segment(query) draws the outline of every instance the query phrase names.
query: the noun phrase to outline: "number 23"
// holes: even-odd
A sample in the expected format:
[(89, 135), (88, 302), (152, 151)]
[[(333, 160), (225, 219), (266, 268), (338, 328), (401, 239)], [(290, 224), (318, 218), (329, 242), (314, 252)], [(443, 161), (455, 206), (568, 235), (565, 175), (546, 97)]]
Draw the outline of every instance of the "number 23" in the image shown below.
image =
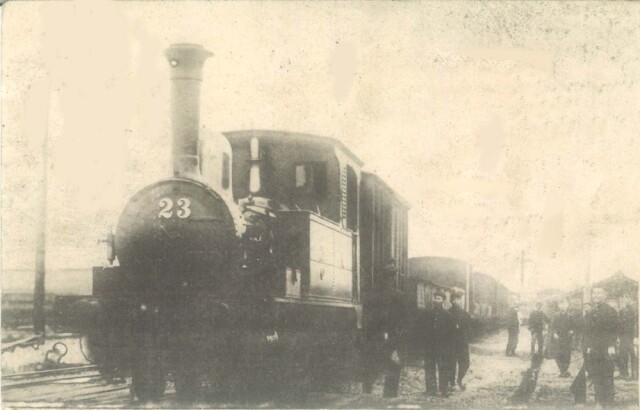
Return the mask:
[[(171, 198), (165, 197), (160, 200), (159, 205), (160, 210), (159, 214), (159, 218), (163, 218), (168, 219), (172, 217), (173, 202)], [(177, 200), (177, 204), (178, 208), (176, 212), (177, 216), (182, 219), (188, 218), (191, 214), (190, 204), (190, 200), (187, 198), (181, 198)]]

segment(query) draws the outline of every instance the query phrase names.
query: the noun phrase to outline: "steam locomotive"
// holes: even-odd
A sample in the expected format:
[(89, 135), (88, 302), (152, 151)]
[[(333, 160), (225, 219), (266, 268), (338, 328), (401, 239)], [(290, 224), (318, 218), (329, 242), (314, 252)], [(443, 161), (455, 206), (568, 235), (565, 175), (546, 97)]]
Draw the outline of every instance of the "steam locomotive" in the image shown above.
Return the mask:
[(375, 175), (362, 170), (363, 163), (341, 142), (327, 137), (278, 131), (252, 130), (215, 133), (201, 125), (199, 100), (204, 62), (212, 55), (199, 45), (177, 44), (166, 50), (172, 81), (172, 176), (144, 187), (128, 201), (108, 242), (110, 265), (93, 268), (93, 294), (73, 304), (74, 317), (86, 336), (85, 352), (107, 373), (132, 377), (132, 390), (141, 401), (154, 400), (162, 396), (167, 376), (173, 378), (178, 396), (194, 397), (204, 379), (221, 388), (250, 389), (295, 383), (322, 385), (352, 375), (361, 351), (367, 311), (364, 302), (382, 287), (382, 272), (391, 260), (395, 265), (395, 287), (403, 289), (407, 271), (407, 203)]

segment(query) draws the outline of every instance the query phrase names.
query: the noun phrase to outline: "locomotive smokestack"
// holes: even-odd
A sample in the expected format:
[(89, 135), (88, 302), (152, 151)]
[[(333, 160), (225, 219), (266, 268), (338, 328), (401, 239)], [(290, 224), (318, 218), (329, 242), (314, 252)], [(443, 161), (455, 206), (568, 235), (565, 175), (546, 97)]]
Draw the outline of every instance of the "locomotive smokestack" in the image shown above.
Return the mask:
[(206, 50), (202, 46), (193, 44), (174, 44), (167, 49), (165, 54), (171, 66), (171, 75), (172, 87), (171, 91), (172, 119), (172, 151), (173, 171), (175, 176), (192, 176), (199, 175), (198, 141), (200, 126), (200, 91), (202, 79), (202, 70), (206, 59), (214, 54)]

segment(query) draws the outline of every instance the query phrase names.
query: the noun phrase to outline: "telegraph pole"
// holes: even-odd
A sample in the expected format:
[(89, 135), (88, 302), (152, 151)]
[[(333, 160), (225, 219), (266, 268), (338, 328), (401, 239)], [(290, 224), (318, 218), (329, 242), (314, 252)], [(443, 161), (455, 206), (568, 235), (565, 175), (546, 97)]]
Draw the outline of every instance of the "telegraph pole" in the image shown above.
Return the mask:
[(49, 162), (48, 151), (48, 125), (50, 105), (49, 103), (50, 93), (50, 79), (46, 78), (43, 89), (47, 91), (47, 98), (44, 109), (45, 110), (42, 140), (42, 179), (40, 187), (40, 191), (38, 207), (38, 215), (36, 235), (34, 300), (33, 307), (33, 319), (34, 333), (40, 335), (45, 335), (45, 287), (46, 265), (46, 237), (47, 215), (47, 202), (48, 166)]
[[(46, 181), (46, 171), (44, 171), (45, 177), (42, 183), (40, 196), (41, 195), (38, 226), (37, 228), (36, 247), (35, 276), (34, 294), (33, 315), (34, 333), (44, 335), (45, 331), (45, 322), (44, 305), (45, 301), (46, 247), (46, 196), (47, 192)], [(46, 169), (46, 162), (44, 166)], [(46, 154), (43, 156), (46, 158)]]
[(525, 251), (521, 249), (520, 258), (520, 296), (521, 300), (524, 298), (525, 294), (525, 264), (526, 262), (530, 262), (530, 260), (526, 259), (525, 256)]
[(591, 259), (592, 247), (592, 238), (593, 234), (590, 226), (588, 236), (588, 240), (587, 268), (585, 272), (585, 281), (583, 293), (583, 312), (584, 310), (584, 305), (591, 302), (591, 275), (592, 263)]

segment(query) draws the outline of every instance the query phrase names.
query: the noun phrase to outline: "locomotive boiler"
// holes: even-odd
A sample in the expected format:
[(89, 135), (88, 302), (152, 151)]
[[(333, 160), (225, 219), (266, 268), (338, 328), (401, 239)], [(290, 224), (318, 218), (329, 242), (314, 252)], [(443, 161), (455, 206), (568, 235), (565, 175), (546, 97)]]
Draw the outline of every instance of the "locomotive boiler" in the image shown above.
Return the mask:
[(171, 46), (166, 53), (171, 72), (172, 138), (172, 176), (144, 187), (131, 198), (122, 211), (114, 234), (109, 237), (109, 266), (93, 267), (93, 294), (74, 304), (75, 320), (86, 336), (85, 351), (107, 374), (132, 377), (132, 390), (140, 400), (156, 400), (164, 391), (166, 379), (173, 379), (179, 397), (194, 397), (204, 382), (221, 389), (273, 390), (285, 386), (290, 389), (328, 385), (344, 379), (352, 380), (358, 365), (367, 308), (362, 303), (380, 288), (382, 267), (395, 260), (397, 270), (396, 286), (402, 290), (407, 268), (407, 204), (376, 176), (361, 170), (362, 162), (340, 142), (330, 138), (290, 132), (255, 130), (214, 133), (201, 123), (199, 102), (204, 63), (212, 55), (198, 45), (180, 44)]

